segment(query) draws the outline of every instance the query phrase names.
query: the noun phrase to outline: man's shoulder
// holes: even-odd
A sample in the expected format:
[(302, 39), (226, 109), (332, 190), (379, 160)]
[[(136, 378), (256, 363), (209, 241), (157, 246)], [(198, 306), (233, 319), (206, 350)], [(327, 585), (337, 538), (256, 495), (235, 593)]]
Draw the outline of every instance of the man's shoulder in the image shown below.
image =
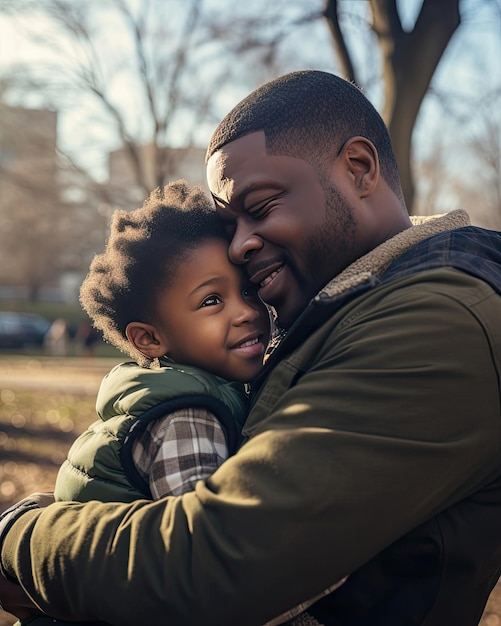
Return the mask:
[(488, 230), (472, 226), (465, 227), (439, 233), (424, 239), (400, 255), (387, 269), (381, 276), (381, 282), (390, 282), (396, 279), (414, 274), (420, 274), (429, 270), (449, 267), (464, 272), (489, 284), (497, 291), (501, 293), (501, 232)]

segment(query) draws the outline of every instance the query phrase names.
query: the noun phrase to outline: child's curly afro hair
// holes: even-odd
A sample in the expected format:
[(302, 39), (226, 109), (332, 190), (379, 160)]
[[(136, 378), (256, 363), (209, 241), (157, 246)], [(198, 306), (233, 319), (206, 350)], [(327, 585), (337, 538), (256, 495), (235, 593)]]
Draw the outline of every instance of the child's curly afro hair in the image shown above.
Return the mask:
[(136, 360), (144, 361), (127, 339), (125, 332), (128, 324), (133, 321), (154, 323), (157, 295), (168, 287), (179, 265), (193, 249), (197, 248), (208, 239), (215, 238), (227, 239), (223, 225), (217, 217), (211, 200), (201, 187), (190, 188), (185, 180), (179, 180), (164, 187), (155, 189), (139, 209), (129, 212), (122, 210), (115, 211), (111, 219), (110, 235), (103, 252), (95, 256), (80, 291), (80, 301), (96, 328), (102, 331), (104, 339)]

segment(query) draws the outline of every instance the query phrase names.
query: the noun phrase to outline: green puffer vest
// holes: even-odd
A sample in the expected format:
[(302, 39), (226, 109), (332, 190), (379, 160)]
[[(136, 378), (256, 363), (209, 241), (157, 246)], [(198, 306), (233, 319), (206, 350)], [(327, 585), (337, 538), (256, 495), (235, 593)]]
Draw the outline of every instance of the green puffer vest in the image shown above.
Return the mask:
[(160, 368), (148, 369), (131, 362), (121, 363), (111, 370), (104, 378), (97, 396), (96, 409), (100, 419), (90, 425), (86, 431), (76, 439), (58, 473), (55, 489), (56, 501), (87, 501), (91, 500), (128, 502), (138, 499), (151, 498), (150, 488), (137, 471), (132, 460), (132, 446), (150, 422), (182, 408), (205, 408), (215, 415), (222, 427), (226, 440), (229, 455), (233, 454), (240, 444), (242, 427), (247, 413), (247, 400), (243, 385), (220, 378), (194, 367), (187, 367), (165, 360), (160, 360)]

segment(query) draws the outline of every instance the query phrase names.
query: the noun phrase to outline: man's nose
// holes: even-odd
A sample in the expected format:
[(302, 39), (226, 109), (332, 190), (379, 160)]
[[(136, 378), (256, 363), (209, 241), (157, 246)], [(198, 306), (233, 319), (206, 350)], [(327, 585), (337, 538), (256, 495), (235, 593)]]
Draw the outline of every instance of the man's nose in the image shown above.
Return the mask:
[(229, 256), (232, 262), (236, 264), (244, 264), (249, 260), (253, 252), (262, 248), (263, 244), (262, 239), (252, 231), (242, 226), (238, 225), (233, 235), (233, 237), (229, 247)]

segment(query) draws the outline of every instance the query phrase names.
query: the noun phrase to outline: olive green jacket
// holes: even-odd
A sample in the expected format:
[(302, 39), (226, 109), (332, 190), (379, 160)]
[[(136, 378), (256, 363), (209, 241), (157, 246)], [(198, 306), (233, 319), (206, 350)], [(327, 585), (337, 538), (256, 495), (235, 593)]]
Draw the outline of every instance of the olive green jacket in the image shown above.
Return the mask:
[(457, 265), (448, 250), (450, 229), (466, 226), (465, 214), (458, 212), (406, 229), (349, 267), (316, 297), (269, 360), (246, 425), (247, 442), (194, 492), (152, 503), (112, 504), (56, 504), (43, 511), (28, 511), (15, 522), (2, 547), (2, 563), (46, 612), (62, 619), (100, 620), (123, 626), (158, 623), (174, 626), (258, 626), (349, 574), (346, 584), (310, 608), (315, 623), (357, 626), (470, 625), (477, 623), (501, 564), (501, 299), (499, 291), (501, 236), (474, 228), (459, 228), (460, 254), (464, 245), (470, 252)]

